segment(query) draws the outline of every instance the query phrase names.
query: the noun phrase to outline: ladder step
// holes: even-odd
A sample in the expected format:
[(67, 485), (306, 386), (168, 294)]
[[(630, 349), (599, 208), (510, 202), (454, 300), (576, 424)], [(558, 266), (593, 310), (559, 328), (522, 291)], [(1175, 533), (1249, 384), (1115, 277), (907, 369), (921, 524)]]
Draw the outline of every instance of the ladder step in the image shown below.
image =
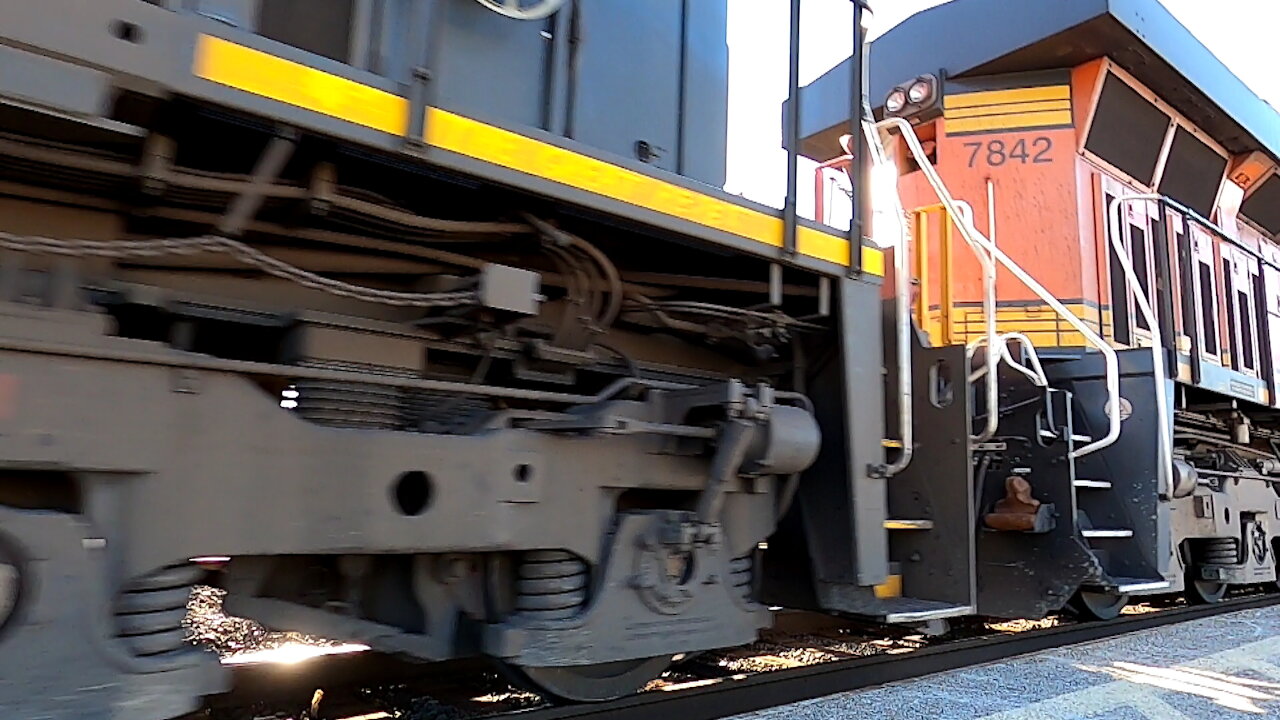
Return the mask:
[(900, 440), (888, 439), (882, 439), (882, 447), (888, 449), (902, 449), (903, 445)]
[[(1073, 442), (1086, 444), (1093, 442), (1093, 438), (1086, 435), (1073, 434), (1072, 437)], [(1038, 431), (1040, 438), (1057, 438), (1059, 434), (1047, 429), (1041, 429)]]
[(1154, 580), (1150, 581), (1136, 578), (1117, 578), (1118, 585), (1117, 588), (1118, 592), (1125, 594), (1138, 593), (1147, 593), (1167, 589), (1171, 586), (1171, 582), (1164, 580)]
[(884, 529), (889, 530), (930, 530), (934, 528), (934, 522), (930, 520), (916, 519), (918, 520), (902, 519), (888, 519), (884, 521)]
[(1081, 531), (1082, 536), (1086, 538), (1128, 538), (1133, 536), (1133, 531), (1130, 529), (1086, 529)]
[(970, 615), (976, 610), (973, 606), (913, 598), (900, 597), (882, 599), (879, 614), (883, 621), (891, 624), (921, 622)]
[(1166, 590), (1172, 586), (1168, 580), (1131, 577), (1111, 577), (1107, 583), (1088, 586), (1104, 590), (1112, 590), (1121, 594), (1146, 594)]
[(1073, 481), (1074, 487), (1081, 488), (1106, 489), (1111, 489), (1112, 485), (1111, 481), (1105, 480), (1077, 479)]

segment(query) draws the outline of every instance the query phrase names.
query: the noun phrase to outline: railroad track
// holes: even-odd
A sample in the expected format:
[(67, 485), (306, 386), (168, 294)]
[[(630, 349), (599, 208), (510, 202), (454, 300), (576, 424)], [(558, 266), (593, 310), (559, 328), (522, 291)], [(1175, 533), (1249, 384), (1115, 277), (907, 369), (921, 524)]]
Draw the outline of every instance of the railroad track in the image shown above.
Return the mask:
[[(1172, 607), (1125, 615), (1110, 621), (1078, 621), (1016, 632), (994, 630), (983, 636), (902, 645), (889, 652), (821, 661), (800, 667), (763, 671), (736, 671), (711, 662), (696, 662), (675, 671), (680, 680), (656, 683), (646, 692), (611, 702), (587, 705), (548, 706), (529, 694), (507, 689), (499, 679), (467, 680), (460, 669), (433, 675), (430, 680), (414, 680), (400, 667), (379, 680), (376, 690), (357, 693), (343, 692), (315, 704), (315, 713), (230, 714), (226, 706), (200, 718), (289, 718), (293, 720), (465, 720), (511, 717), (517, 712), (520, 720), (647, 720), (658, 716), (686, 720), (714, 720), (839, 693), (1001, 660), (1023, 655), (1232, 612), (1280, 604), (1280, 593), (1238, 597), (1210, 605)], [(307, 671), (304, 678), (268, 668), (234, 696), (243, 698), (255, 691), (269, 692), (272, 676), (287, 684), (294, 704), (324, 682), (308, 684), (312, 678), (354, 677), (345, 673), (361, 665), (355, 657), (316, 660), (317, 676)], [(838, 658), (849, 654), (827, 648), (816, 653)], [(358, 677), (373, 680), (378, 673), (365, 668)], [(489, 699), (478, 703), (477, 693)], [(238, 671), (251, 678), (252, 670)]]

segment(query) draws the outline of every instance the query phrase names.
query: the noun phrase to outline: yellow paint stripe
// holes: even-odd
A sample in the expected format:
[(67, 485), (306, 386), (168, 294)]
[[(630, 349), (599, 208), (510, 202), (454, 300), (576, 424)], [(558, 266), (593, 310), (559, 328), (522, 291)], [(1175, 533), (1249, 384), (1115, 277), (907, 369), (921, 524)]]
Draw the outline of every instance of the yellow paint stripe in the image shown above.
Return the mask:
[(1053, 100), (1049, 101), (987, 105), (950, 109), (945, 111), (945, 117), (948, 119), (1022, 113), (1028, 112), (1071, 109), (1070, 100)]
[(213, 36), (200, 35), (197, 40), (193, 72), (199, 78), (394, 135), (404, 135), (408, 130), (409, 102), (403, 97)]
[(1070, 99), (1070, 85), (1057, 85), (1036, 87), (972, 92), (948, 95), (944, 97), (944, 109), (962, 108), (986, 105)]
[(878, 598), (902, 597), (902, 576), (897, 574), (893, 575), (889, 575), (885, 582), (874, 587), (874, 595)]
[(1072, 124), (1072, 114), (1068, 111), (1046, 111), (959, 119), (946, 121), (946, 130), (950, 133), (977, 132), (1037, 127), (1068, 126)]
[[(753, 241), (780, 248), (783, 243), (783, 219), (659, 179), (439, 109), (428, 108), (425, 139), (428, 144), (554, 182), (733, 234)], [(406, 98), (261, 51), (208, 35), (198, 36), (192, 73), (201, 79), (394, 135), (404, 135), (408, 130), (410, 103)], [(850, 244), (844, 236), (802, 226), (797, 229), (797, 251), (803, 255), (847, 266), (850, 260)], [(884, 276), (884, 255), (879, 249), (862, 247), (863, 271), (876, 276)]]
[[(429, 145), (570, 187), (726, 232), (774, 247), (782, 247), (784, 226), (781, 218), (714, 197), (588, 156), (437, 108), (429, 108), (427, 112), (425, 141)], [(846, 238), (803, 226), (797, 229), (797, 250), (801, 254), (842, 265), (849, 264), (849, 244)], [(868, 274), (884, 276), (884, 253), (874, 248), (862, 247), (863, 268)]]

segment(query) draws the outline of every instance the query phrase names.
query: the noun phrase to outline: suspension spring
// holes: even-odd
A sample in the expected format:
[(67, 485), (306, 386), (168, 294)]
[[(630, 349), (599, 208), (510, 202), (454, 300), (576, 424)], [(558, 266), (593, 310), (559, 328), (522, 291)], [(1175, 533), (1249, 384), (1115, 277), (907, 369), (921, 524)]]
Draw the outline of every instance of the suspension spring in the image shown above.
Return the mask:
[(1216, 565), (1234, 565), (1240, 563), (1240, 543), (1238, 538), (1213, 538), (1200, 541), (1198, 548), (1197, 558), (1201, 564)]
[[(405, 393), (401, 388), (380, 385), (338, 381), (316, 380), (298, 380), (293, 387), (297, 391), (295, 412), (302, 418), (320, 425), (346, 428), (396, 430), (403, 429), (408, 425), (409, 417)], [(300, 363), (308, 367), (410, 377), (414, 374), (392, 368), (313, 360)]]
[(748, 602), (752, 602), (753, 586), (753, 572), (754, 560), (751, 554), (730, 560), (730, 584), (735, 594)]
[(518, 571), (516, 611), (525, 617), (536, 620), (560, 620), (574, 616), (586, 605), (589, 574), (587, 565), (581, 558), (569, 552), (561, 550), (539, 550), (524, 553)]
[(133, 653), (139, 657), (154, 656), (188, 649), (187, 632), (183, 625), (192, 586), (202, 578), (203, 571), (197, 566), (183, 563), (131, 580), (116, 600), (115, 621), (118, 634)]
[(335, 427), (378, 429), (398, 429), (403, 426), (405, 417), (401, 393), (398, 388), (364, 384), (315, 381), (297, 381), (297, 412), (300, 417), (318, 424)]

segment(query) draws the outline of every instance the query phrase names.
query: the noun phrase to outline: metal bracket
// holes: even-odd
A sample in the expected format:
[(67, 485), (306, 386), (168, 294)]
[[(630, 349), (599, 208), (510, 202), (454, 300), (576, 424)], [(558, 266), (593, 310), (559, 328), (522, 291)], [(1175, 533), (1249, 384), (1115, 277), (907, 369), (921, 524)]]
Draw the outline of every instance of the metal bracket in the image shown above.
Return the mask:
[(291, 129), (283, 129), (270, 140), (255, 166), (250, 183), (232, 202), (227, 211), (217, 226), (217, 232), (224, 237), (238, 237), (244, 230), (246, 225), (257, 213), (263, 203), (265, 187), (276, 180), (293, 154), (298, 136), (297, 132)]

